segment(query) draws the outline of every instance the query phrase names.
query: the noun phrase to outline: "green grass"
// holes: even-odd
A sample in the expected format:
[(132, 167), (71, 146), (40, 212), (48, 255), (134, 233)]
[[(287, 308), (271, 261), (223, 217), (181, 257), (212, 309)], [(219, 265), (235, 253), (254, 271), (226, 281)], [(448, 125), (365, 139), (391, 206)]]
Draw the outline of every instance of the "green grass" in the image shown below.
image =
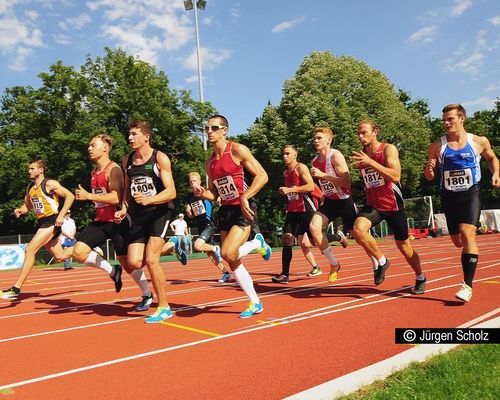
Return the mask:
[(407, 400), (411, 399), (420, 400), (457, 400), (466, 399), (495, 400), (500, 399), (500, 345), (486, 344), (482, 345), (463, 345), (447, 353), (436, 356), (422, 363), (413, 363), (407, 368), (393, 374), (385, 380), (376, 382), (369, 386), (363, 387), (357, 392), (347, 396), (338, 397), (343, 400)]

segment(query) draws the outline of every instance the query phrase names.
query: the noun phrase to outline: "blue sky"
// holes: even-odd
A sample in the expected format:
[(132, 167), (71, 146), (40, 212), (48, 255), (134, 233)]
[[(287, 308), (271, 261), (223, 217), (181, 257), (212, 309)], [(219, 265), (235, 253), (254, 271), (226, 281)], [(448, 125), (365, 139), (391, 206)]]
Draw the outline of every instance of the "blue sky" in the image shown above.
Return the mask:
[[(446, 103), (461, 102), (469, 112), (493, 108), (495, 98), (500, 95), (500, 2), (496, 0), (379, 0), (313, 0), (207, 0), (207, 8), (199, 13), (204, 95), (220, 112), (228, 117), (233, 135), (243, 133), (261, 113), (268, 101), (277, 105), (281, 99), (284, 80), (292, 78), (305, 57), (313, 51), (330, 51), (337, 55), (349, 55), (364, 61), (387, 76), (398, 87), (410, 92), (413, 98), (427, 98), (433, 116), (440, 116), (440, 110)], [(37, 75), (59, 59), (68, 65), (79, 67), (89, 53), (93, 58), (102, 55), (104, 46), (114, 48), (121, 47), (128, 52), (154, 64), (169, 76), (171, 87), (189, 89), (195, 99), (199, 100), (193, 11), (185, 12), (182, 0), (0, 0), (0, 90), (16, 85), (40, 86)]]

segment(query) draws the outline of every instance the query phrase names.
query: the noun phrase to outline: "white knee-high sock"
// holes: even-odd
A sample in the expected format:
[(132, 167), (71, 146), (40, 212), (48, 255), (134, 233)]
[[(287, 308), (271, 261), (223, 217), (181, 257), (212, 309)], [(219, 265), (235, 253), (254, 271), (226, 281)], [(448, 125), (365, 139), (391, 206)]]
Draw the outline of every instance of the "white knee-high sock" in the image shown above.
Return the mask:
[(244, 266), (241, 264), (232, 272), (235, 278), (239, 285), (245, 293), (253, 303), (259, 303), (260, 301), (254, 287), (253, 281), (250, 275)]
[(112, 275), (113, 272), (114, 274), (114, 268), (107, 261), (94, 251), (90, 251), (88, 258), (85, 260), (85, 264), (105, 271), (109, 274)]
[(253, 239), (253, 240), (245, 242), (244, 244), (239, 247), (239, 250), (238, 259), (240, 259), (250, 253), (251, 251), (256, 249), (260, 247), (260, 241), (256, 239)]
[(328, 261), (331, 266), (335, 266), (339, 264), (338, 263), (335, 256), (334, 255), (330, 246), (328, 246), (324, 251), (323, 249), (322, 254), (324, 254)]
[(149, 288), (147, 280), (144, 273), (143, 269), (137, 269), (131, 272), (130, 275), (139, 287), (141, 290), (143, 295), (146, 296), (150, 296), (151, 292)]

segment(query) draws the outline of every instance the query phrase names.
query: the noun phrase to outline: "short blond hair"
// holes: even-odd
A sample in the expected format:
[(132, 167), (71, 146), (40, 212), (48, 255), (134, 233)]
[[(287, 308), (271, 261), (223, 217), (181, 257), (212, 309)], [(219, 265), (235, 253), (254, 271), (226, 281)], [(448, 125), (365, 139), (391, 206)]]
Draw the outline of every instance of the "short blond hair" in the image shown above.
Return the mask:
[(451, 111), (456, 110), (457, 114), (460, 116), (465, 118), (466, 116), (466, 111), (464, 107), (460, 104), (448, 104), (443, 108), (442, 113), (444, 114)]
[(188, 176), (190, 177), (193, 176), (198, 179), (201, 180), (201, 177), (199, 173), (197, 172), (190, 172)]

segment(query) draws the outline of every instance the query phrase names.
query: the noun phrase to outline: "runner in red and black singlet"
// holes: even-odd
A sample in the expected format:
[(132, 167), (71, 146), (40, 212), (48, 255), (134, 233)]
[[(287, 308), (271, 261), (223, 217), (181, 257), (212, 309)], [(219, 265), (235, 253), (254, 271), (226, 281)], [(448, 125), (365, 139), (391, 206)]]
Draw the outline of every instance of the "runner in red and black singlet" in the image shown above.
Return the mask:
[[(356, 213), (353, 200), (351, 196), (351, 181), (349, 171), (344, 157), (340, 151), (331, 148), (333, 133), (331, 129), (326, 127), (317, 127), (314, 133), (314, 144), (318, 154), (312, 161), (311, 176), (317, 180), (324, 196), (324, 201), (312, 218), (310, 225), (310, 232), (318, 248), (327, 259), (330, 266), (330, 270), (328, 278), (329, 282), (336, 282), (340, 265), (334, 255), (328, 239), (323, 230), (329, 223), (337, 218), (342, 218), (344, 232), (337, 230), (342, 247), (346, 247), (348, 243), (345, 234), (352, 228)], [(315, 268), (307, 275), (312, 276), (320, 275), (322, 272), (319, 268)]]
[(283, 150), (283, 159), (287, 168), (284, 172), (284, 176), (285, 186), (280, 187), (279, 191), (281, 195), (286, 196), (287, 200), (286, 217), (283, 232), (282, 271), (279, 275), (272, 277), (272, 282), (285, 284), (289, 283), (289, 271), (292, 258), (292, 247), (296, 238), (305, 257), (313, 269), (318, 267), (315, 259), (310, 249), (311, 245), (308, 237), (309, 233), (309, 225), (312, 217), (317, 208), (312, 195), (315, 184), (307, 166), (297, 161), (298, 151), (295, 145), (286, 145)]
[(401, 178), (401, 167), (397, 148), (393, 144), (382, 143), (377, 139), (381, 129), (374, 121), (364, 120), (358, 126), (358, 135), (364, 151), (354, 152), (352, 158), (355, 166), (360, 169), (364, 184), (367, 203), (358, 214), (354, 226), (353, 233), (356, 240), (373, 260), (374, 266), (374, 282), (377, 286), (385, 280), (385, 272), (389, 266), (389, 261), (380, 250), (374, 238), (370, 233), (370, 229), (385, 219), (393, 232), (397, 247), (404, 256), (416, 274), (416, 282), (412, 290), (414, 294), (422, 294), (425, 290), (426, 279), (421, 267), (419, 256), (413, 249), (408, 238), (408, 228), (400, 182)]
[[(248, 308), (240, 314), (240, 318), (247, 318), (263, 311), (263, 306), (254, 289), (252, 278), (241, 262), (240, 257), (240, 248), (249, 238), (252, 228), (252, 222), (256, 217), (255, 203), (251, 200), (268, 181), (268, 175), (246, 146), (227, 140), (228, 122), (223, 115), (215, 115), (209, 118), (205, 128), (209, 141), (213, 148), (213, 153), (206, 162), (205, 167), (209, 180), (209, 185), (206, 189), (202, 187), (194, 188), (194, 193), (214, 202), (220, 196), (221, 206), (219, 210), (218, 227), (220, 231), (222, 244), (221, 249), (222, 256), (228, 263), (238, 283), (250, 300)], [(254, 239), (261, 241), (261, 247), (270, 257), (270, 249), (264, 241), (263, 237), (259, 232)], [(251, 182), (245, 183), (245, 169), (252, 177)]]

